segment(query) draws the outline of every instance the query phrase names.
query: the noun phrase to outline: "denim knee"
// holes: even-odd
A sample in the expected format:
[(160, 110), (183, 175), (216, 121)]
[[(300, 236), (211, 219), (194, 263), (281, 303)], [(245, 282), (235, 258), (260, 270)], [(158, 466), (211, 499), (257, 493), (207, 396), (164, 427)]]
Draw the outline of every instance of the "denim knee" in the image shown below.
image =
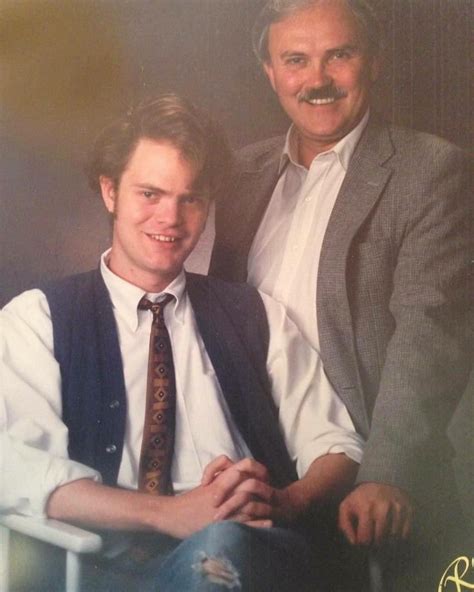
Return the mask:
[(241, 569), (248, 562), (244, 559), (247, 534), (242, 526), (229, 522), (219, 522), (211, 525), (196, 533), (182, 542), (167, 558), (160, 569), (156, 583), (160, 591), (168, 592), (187, 591), (198, 592), (225, 591), (232, 590), (236, 592), (243, 590), (242, 586)]
[(251, 537), (253, 532), (250, 527), (241, 524), (236, 522), (228, 521), (222, 521), (211, 524), (191, 537), (190, 540), (196, 548), (200, 547), (208, 552), (216, 553), (224, 549), (228, 550), (243, 545), (247, 545)]
[(305, 555), (303, 548), (298, 544), (299, 540), (290, 532), (283, 529), (258, 529), (230, 521), (225, 521), (212, 524), (183, 541), (179, 545), (164, 562), (156, 581), (157, 587), (161, 592), (191, 591), (196, 592), (226, 592), (230, 590), (237, 592), (260, 592), (270, 590), (277, 592), (301, 591), (307, 589), (300, 582), (306, 569), (303, 559)]

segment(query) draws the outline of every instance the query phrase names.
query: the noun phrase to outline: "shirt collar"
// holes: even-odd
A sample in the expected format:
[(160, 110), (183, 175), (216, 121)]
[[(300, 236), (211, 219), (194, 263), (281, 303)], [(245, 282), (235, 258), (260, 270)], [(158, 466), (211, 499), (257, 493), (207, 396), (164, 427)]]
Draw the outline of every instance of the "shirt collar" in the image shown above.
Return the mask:
[[(347, 171), (351, 157), (360, 138), (368, 122), (369, 116), (369, 108), (359, 123), (331, 149), (320, 154), (325, 154), (334, 153), (337, 157), (342, 167)], [(298, 167), (302, 167), (297, 160), (297, 148), (296, 144), (297, 138), (294, 124), (292, 124), (287, 133), (282, 154), (280, 158), (279, 171), (281, 174), (288, 161)]]
[(176, 318), (180, 323), (184, 323), (184, 319), (186, 292), (186, 279), (184, 269), (162, 292), (156, 293), (149, 293), (121, 278), (111, 271), (107, 263), (110, 253), (110, 249), (101, 255), (100, 268), (101, 274), (110, 296), (113, 308), (117, 310), (120, 316), (132, 331), (137, 331), (139, 319), (138, 305), (141, 299), (145, 296), (153, 302), (161, 300), (165, 294), (171, 294), (175, 297), (175, 301), (167, 305), (173, 307), (173, 312)]

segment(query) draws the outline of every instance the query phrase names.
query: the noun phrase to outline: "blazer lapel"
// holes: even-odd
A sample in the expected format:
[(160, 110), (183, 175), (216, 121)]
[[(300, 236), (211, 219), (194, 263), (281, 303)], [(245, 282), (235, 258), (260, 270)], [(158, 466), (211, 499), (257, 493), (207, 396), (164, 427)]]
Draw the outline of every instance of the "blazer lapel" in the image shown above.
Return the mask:
[[(318, 324), (320, 336), (321, 351), (327, 374), (348, 407), (358, 430), (366, 434), (370, 424), (363, 400), (363, 388), (358, 371), (347, 285), (350, 268), (350, 249), (355, 236), (377, 202), (391, 174), (391, 170), (382, 165), (393, 155), (393, 147), (386, 128), (376, 123), (370, 122), (355, 151), (329, 221), (322, 247), (319, 265), (317, 295)], [(351, 352), (351, 355), (341, 355), (341, 352)]]

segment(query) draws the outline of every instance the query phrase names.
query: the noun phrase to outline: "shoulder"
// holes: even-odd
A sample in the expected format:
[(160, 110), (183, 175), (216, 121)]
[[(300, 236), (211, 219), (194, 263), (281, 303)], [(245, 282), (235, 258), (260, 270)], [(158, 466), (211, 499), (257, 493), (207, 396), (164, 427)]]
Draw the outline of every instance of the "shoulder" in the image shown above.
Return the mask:
[(390, 131), (396, 150), (394, 157), (389, 164), (395, 172), (400, 184), (410, 188), (418, 194), (419, 204), (423, 203), (423, 194), (429, 202), (440, 199), (444, 194), (451, 205), (455, 202), (461, 207), (468, 206), (471, 200), (473, 177), (473, 163), (472, 156), (447, 140), (438, 136), (401, 127), (391, 126)]
[(86, 288), (92, 285), (100, 274), (99, 270), (92, 270), (85, 272), (79, 273), (48, 281), (39, 286), (42, 291), (48, 295), (54, 293), (61, 293), (79, 290)]
[(234, 153), (236, 165), (240, 169), (258, 169), (263, 167), (269, 162), (279, 158), (283, 149), (285, 140), (285, 136), (277, 136), (248, 145), (238, 150)]
[(411, 149), (419, 152), (420, 156), (443, 157), (450, 158), (455, 157), (464, 158), (468, 155), (460, 148), (444, 138), (428, 133), (398, 126), (391, 125), (389, 128), (393, 142), (397, 146), (402, 148), (411, 147)]
[(92, 283), (97, 272), (93, 271), (52, 280), (42, 283), (38, 287), (26, 291), (13, 298), (2, 310), (2, 324), (20, 327), (21, 325), (28, 326), (32, 329), (40, 332), (50, 327), (52, 314), (59, 303), (66, 307), (78, 302), (81, 291)]
[(229, 282), (218, 278), (191, 273), (186, 273), (188, 295), (200, 327), (211, 325), (217, 329), (216, 333), (223, 336), (226, 330), (239, 337), (253, 350), (255, 355), (264, 357), (258, 359), (264, 360), (267, 354), (269, 337), (269, 325), (266, 308), (258, 290), (246, 283)]
[(425, 167), (441, 166), (445, 163), (451, 166), (458, 166), (465, 169), (472, 162), (472, 158), (468, 153), (446, 139), (436, 135), (381, 121), (380, 119), (375, 118), (369, 122), (368, 135), (371, 139), (375, 138), (375, 142), (371, 141), (367, 142), (368, 146), (376, 145), (380, 137), (387, 137), (393, 148), (393, 157), (390, 162), (394, 165), (399, 164), (407, 168), (419, 171)]
[(51, 321), (54, 327), (55, 333), (60, 329), (70, 330), (84, 326), (85, 319), (89, 317), (92, 310), (94, 310), (95, 295), (97, 291), (97, 286), (100, 286), (101, 275), (99, 269), (72, 275), (46, 282), (39, 287), (44, 296), (48, 306)]
[(246, 301), (257, 300), (261, 301), (261, 296), (257, 289), (247, 283), (241, 282), (231, 282), (212, 276), (207, 276), (199, 274), (186, 272), (187, 284), (187, 289), (192, 298), (199, 294), (208, 297), (212, 294), (230, 303), (248, 302)]
[(2, 315), (14, 313), (22, 316), (22, 313), (32, 310), (36, 311), (44, 309), (45, 304), (47, 304), (44, 292), (40, 289), (34, 288), (23, 292), (13, 298), (2, 308)]
[(7, 303), (0, 312), (1, 333), (3, 338), (8, 341), (12, 339), (14, 343), (24, 335), (26, 339), (30, 339), (32, 334), (38, 335), (42, 339), (48, 339), (51, 333), (51, 317), (48, 302), (44, 293), (38, 289), (31, 289), (20, 294)]
[(85, 298), (92, 297), (94, 291), (94, 287), (101, 281), (101, 275), (99, 269), (89, 271), (67, 276), (44, 283), (40, 288), (44, 293), (53, 312), (57, 313), (79, 307)]

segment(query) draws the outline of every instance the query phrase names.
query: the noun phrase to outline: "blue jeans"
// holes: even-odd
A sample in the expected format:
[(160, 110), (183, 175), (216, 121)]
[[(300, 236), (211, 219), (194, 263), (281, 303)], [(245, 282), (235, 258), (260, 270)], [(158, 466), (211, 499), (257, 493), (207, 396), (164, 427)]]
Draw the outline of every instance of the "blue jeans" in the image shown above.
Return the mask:
[(138, 561), (126, 552), (120, 557), (95, 566), (94, 573), (90, 575), (84, 588), (88, 592), (207, 592), (302, 592), (306, 590), (317, 592), (317, 584), (314, 572), (314, 560), (311, 547), (304, 538), (290, 530), (282, 528), (257, 529), (229, 521), (224, 521), (209, 526), (183, 541), (159, 535), (152, 536), (157, 547), (152, 558), (144, 562)]

